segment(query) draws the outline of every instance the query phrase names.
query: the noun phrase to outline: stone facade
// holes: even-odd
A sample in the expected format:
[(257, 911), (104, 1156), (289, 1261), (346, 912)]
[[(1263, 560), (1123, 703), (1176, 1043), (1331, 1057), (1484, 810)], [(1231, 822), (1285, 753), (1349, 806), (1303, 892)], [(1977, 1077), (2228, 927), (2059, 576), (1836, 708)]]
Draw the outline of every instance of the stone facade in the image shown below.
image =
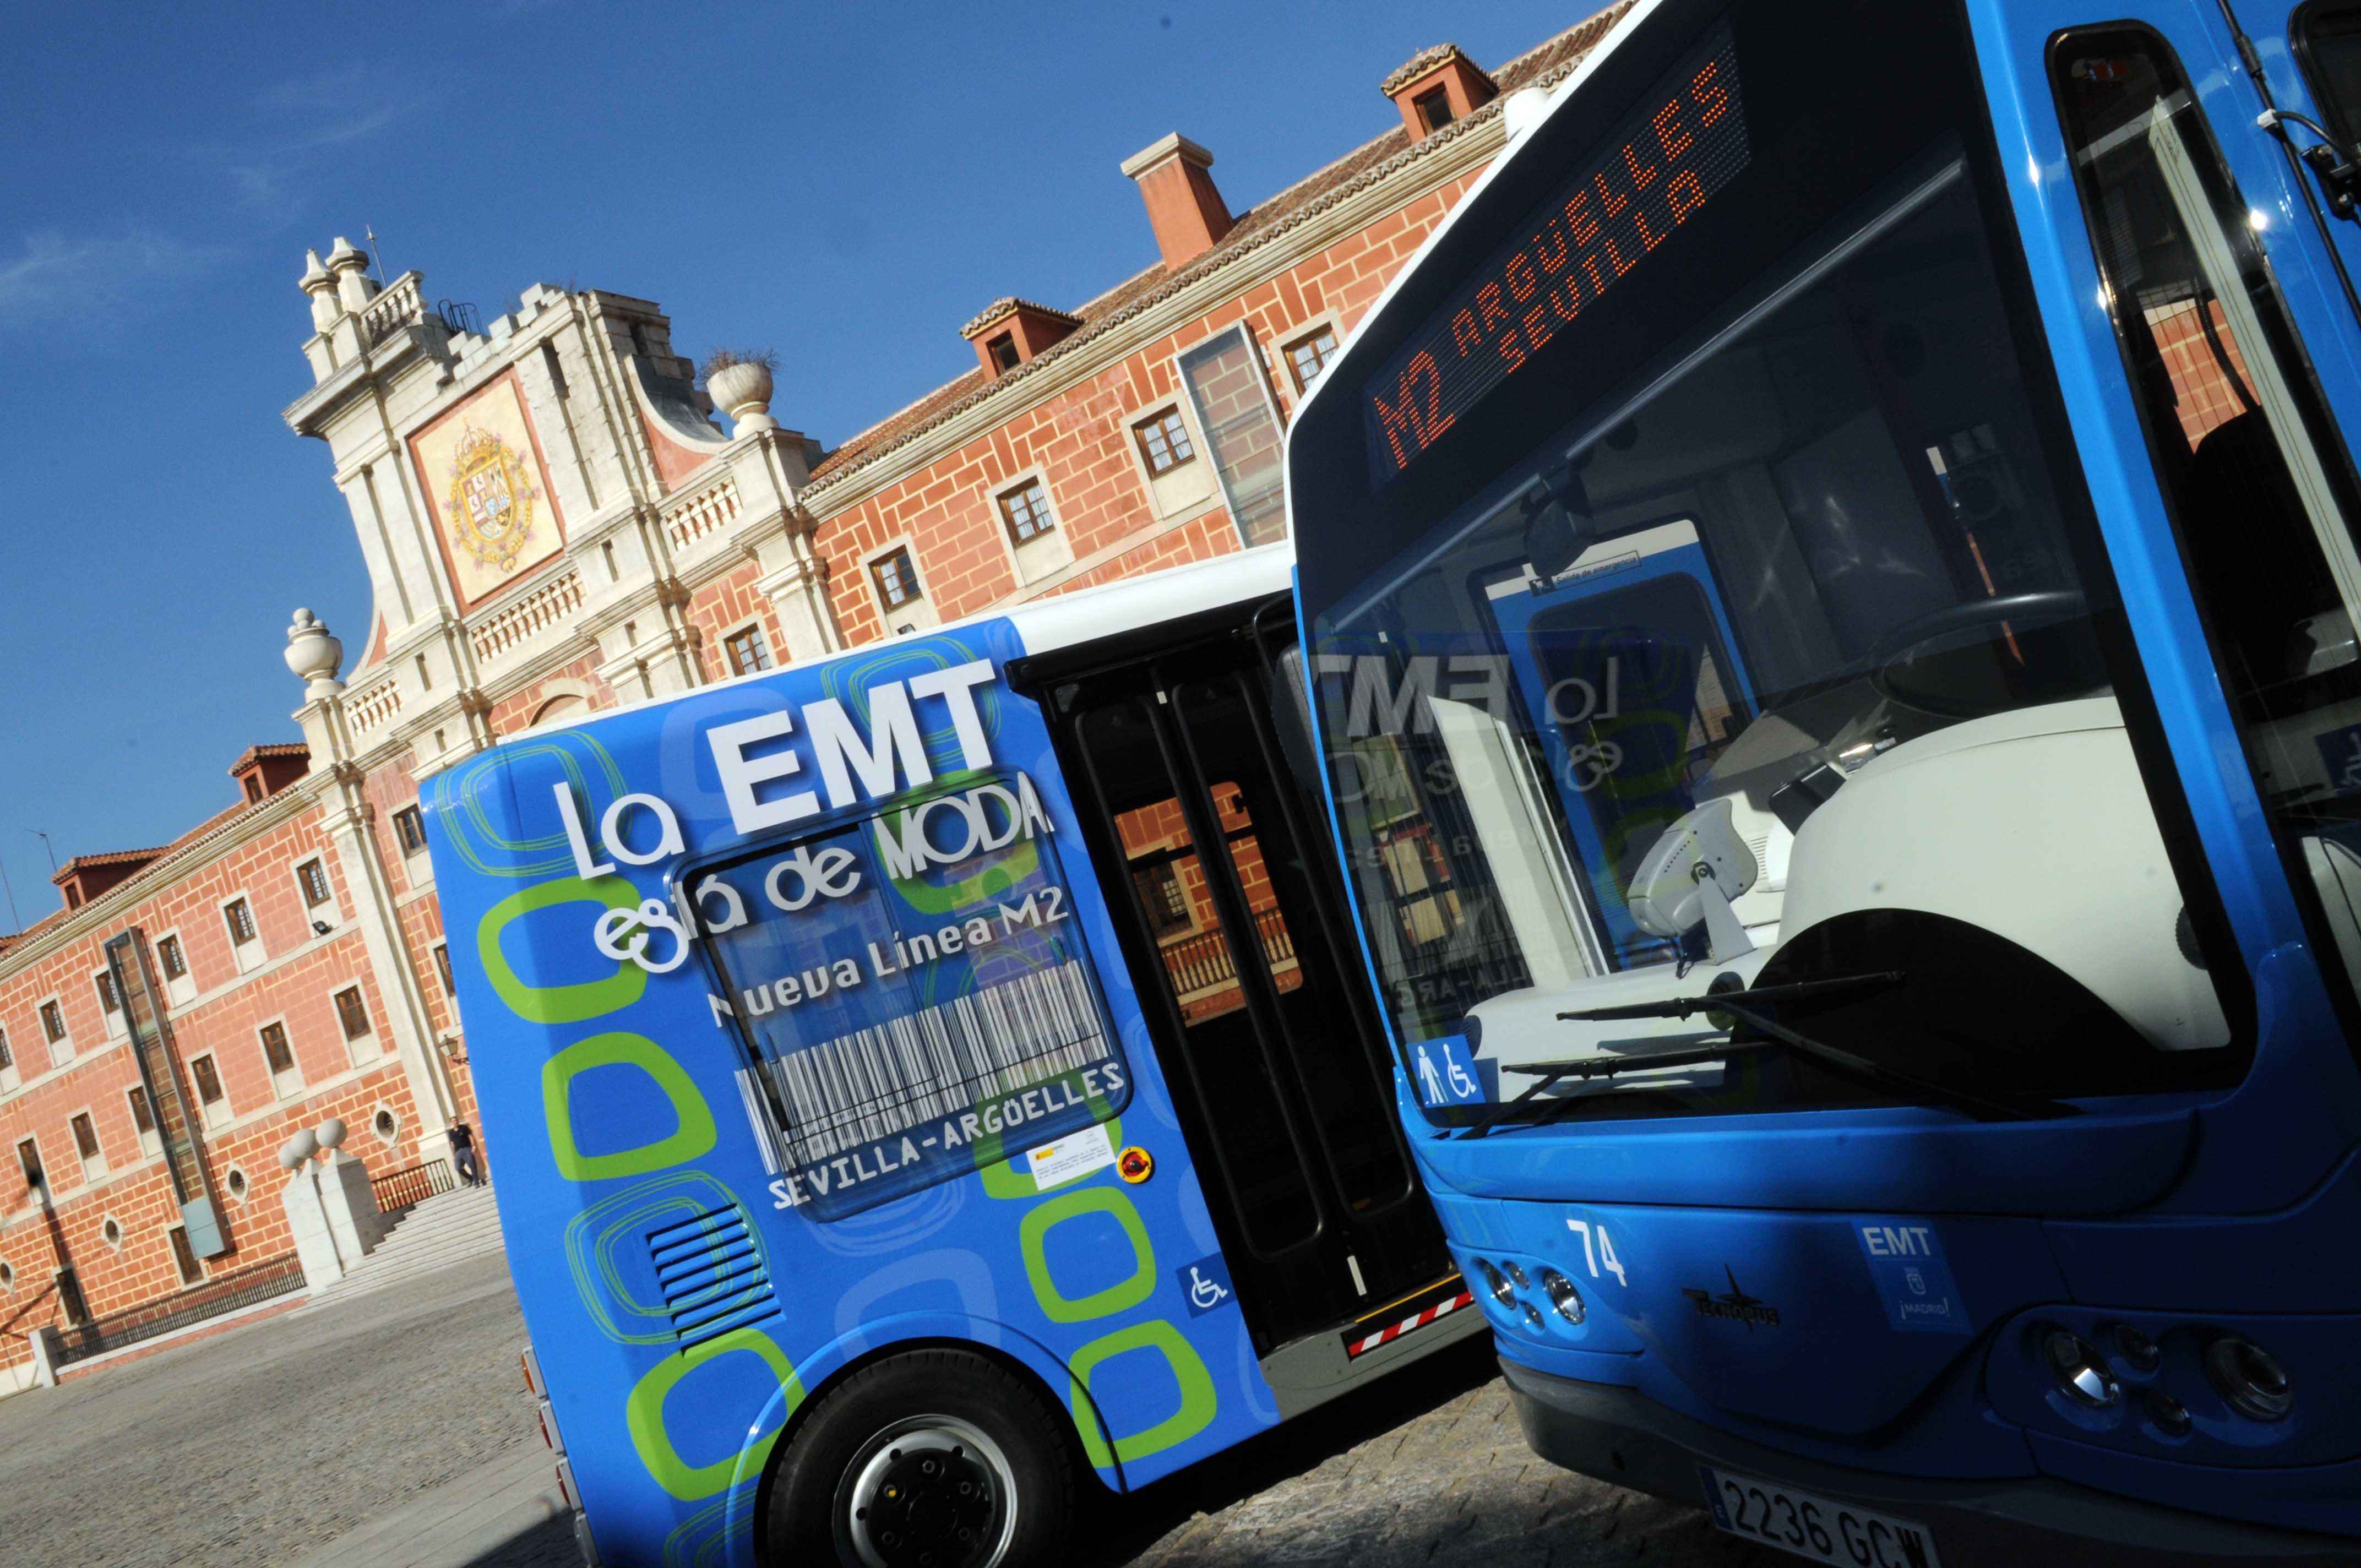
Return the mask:
[[(1622, 10), (1617, 6), (1486, 75), (1455, 50), (1424, 50), (1384, 85), (1404, 123), (1242, 215), (1228, 213), (1205, 148), (1170, 136), (1122, 165), (1139, 186), (1160, 261), (1071, 313), (1006, 297), (966, 324), (978, 367), (829, 452), (770, 417), (766, 375), (735, 375), (728, 433), (656, 304), (620, 294), (540, 286), (481, 327), (465, 307), (431, 307), (415, 271), (380, 285), (345, 241), (302, 274), (313, 333), (302, 347), (315, 383), (284, 412), (294, 433), (324, 442), (362, 546), (375, 608), (352, 660), (303, 612), (290, 635), (303, 745), (263, 747), (239, 760), (240, 801), (164, 850), (79, 858), (60, 876), (70, 907), (0, 944), (0, 1145), (32, 1141), (45, 1181), (0, 1180), (0, 1393), (24, 1378), (29, 1332), (67, 1315), (57, 1275), (67, 1267), (90, 1315), (144, 1304), (290, 1250), (276, 1152), (291, 1135), (335, 1114), (355, 1129), (346, 1148), (380, 1171), (445, 1155), (447, 1124), (476, 1118), (459, 1006), (445, 981), (431, 864), (406, 830), (423, 777), (531, 728), (1285, 535), (1279, 443), (1310, 378), (1506, 142), (1505, 99), (1565, 79)], [(217, 1257), (183, 1258), (170, 1239), (179, 1205), (130, 1098), (139, 1072), (96, 986), (103, 942), (137, 927), (152, 961), (177, 937), (169, 1024), (192, 1104), (215, 1082), (199, 1133), (228, 1245)], [(1455, 84), (1448, 124), (1410, 106), (1444, 74)], [(1177, 950), (1203, 926), (1182, 866), (1190, 918), (1170, 934)], [(229, 904), (243, 899), (255, 936), (234, 944)], [(273, 1069), (267, 1025), (281, 1030), (293, 1063)], [(84, 1162), (75, 1118), (85, 1116), (99, 1153)], [(65, 1039), (49, 1043), (42, 1010), (52, 1001)], [(336, 1000), (357, 986), (367, 1028)], [(1213, 975), (1201, 1004), (1226, 1004)], [(1142, 850), (1170, 839), (1141, 823)]]

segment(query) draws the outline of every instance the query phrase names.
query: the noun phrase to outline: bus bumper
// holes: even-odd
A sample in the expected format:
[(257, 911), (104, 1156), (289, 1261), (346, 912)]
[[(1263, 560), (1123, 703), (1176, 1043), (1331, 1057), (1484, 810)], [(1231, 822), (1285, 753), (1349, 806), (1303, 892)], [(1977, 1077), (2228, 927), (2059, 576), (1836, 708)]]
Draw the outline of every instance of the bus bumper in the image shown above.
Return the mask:
[(1708, 1464), (1784, 1483), (1797, 1489), (1925, 1524), (1944, 1563), (2074, 1564), (2076, 1568), (2218, 1568), (2237, 1562), (2351, 1564), (2361, 1558), (2361, 1541), (2191, 1514), (2040, 1476), (1952, 1481), (1894, 1475), (1821, 1463), (1748, 1442), (1665, 1408), (1628, 1387), (1583, 1382), (1540, 1372), (1502, 1356), (1501, 1364), (1526, 1440), (1539, 1456), (1563, 1468), (1698, 1507), (1706, 1504), (1698, 1466)]

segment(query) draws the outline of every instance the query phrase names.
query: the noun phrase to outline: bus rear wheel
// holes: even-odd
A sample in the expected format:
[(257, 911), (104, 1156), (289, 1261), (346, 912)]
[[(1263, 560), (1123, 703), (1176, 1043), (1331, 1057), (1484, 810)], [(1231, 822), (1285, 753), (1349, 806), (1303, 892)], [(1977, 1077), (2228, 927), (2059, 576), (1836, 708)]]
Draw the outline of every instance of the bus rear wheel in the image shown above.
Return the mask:
[(1074, 1506), (1074, 1472), (1061, 1419), (1026, 1381), (981, 1356), (954, 1350), (929, 1350), (895, 1357), (855, 1373), (812, 1409), (782, 1459), (769, 1509), (769, 1560), (779, 1568), (813, 1568), (828, 1563), (849, 1568), (1023, 1568), (1061, 1562)]

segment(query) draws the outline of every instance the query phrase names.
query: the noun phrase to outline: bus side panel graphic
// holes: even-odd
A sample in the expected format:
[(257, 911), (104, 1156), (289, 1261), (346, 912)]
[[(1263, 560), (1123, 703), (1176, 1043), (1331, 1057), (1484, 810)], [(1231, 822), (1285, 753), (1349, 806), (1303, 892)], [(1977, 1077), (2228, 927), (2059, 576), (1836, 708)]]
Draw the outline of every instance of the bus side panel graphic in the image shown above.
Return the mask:
[[(1137, 1486), (1272, 1424), (1274, 1408), (1236, 1308), (1192, 1311), (1185, 1282), (1208, 1252), (1202, 1200), (1040, 715), (997, 677), (1021, 647), (1012, 626), (994, 621), (809, 671), (788, 671), (503, 745), (431, 781), (424, 797), (507, 1234), (556, 1239), (509, 1255), (571, 1465), (590, 1495), (592, 1528), (609, 1560), (751, 1563), (753, 1491), (773, 1445), (805, 1398), (849, 1364), (907, 1338), (961, 1338), (1023, 1363), (1075, 1418), (1081, 1448), (1110, 1484)], [(736, 997), (686, 944), (688, 927), (729, 926), (733, 898), (676, 876), (759, 848), (749, 876), (722, 872), (744, 904), (742, 931), (831, 929), (783, 908), (803, 891), (791, 870), (770, 900), (764, 877), (793, 845), (863, 845), (860, 869), (904, 938), (1008, 907), (1022, 939), (1058, 905), (1061, 962), (1048, 970), (1021, 941), (979, 948), (965, 972), (939, 961), (882, 1013), (850, 1006), (886, 991), (862, 947), (822, 956), (860, 962), (836, 1027), (783, 1036), (796, 1052), (834, 1043), (833, 1054), (796, 1065), (802, 1113), (834, 1094), (852, 1122), (877, 1113), (853, 1082), (882, 1050), (947, 1041), (961, 1017), (982, 1041), (1030, 1038), (1009, 1019), (1105, 1035), (1038, 1080), (970, 1073), (933, 1087), (984, 1094), (971, 1142), (880, 1203), (832, 1206), (791, 1174), (808, 1133), (776, 1115), (791, 1075), (748, 1054)], [(995, 877), (941, 863), (907, 838), (909, 806), (990, 784), (1038, 817), (1031, 854)], [(1149, 1150), (1158, 1175), (1134, 1187), (1105, 1164), (1041, 1190), (1027, 1157), (1044, 1138), (1074, 1127)], [(750, 724), (775, 734), (737, 752), (757, 814), (804, 790), (816, 809), (780, 830), (741, 833), (747, 795), (717, 761), (713, 731)], [(880, 1125), (913, 1140), (965, 1112), (930, 1101)], [(933, 855), (963, 849), (957, 805), (929, 814)], [(986, 841), (1008, 831), (997, 797), (985, 798)], [(830, 1161), (871, 1147), (841, 1136), (825, 1146)], [(915, 1105), (909, 1081), (872, 1085)], [(958, 680), (969, 705), (940, 695)]]

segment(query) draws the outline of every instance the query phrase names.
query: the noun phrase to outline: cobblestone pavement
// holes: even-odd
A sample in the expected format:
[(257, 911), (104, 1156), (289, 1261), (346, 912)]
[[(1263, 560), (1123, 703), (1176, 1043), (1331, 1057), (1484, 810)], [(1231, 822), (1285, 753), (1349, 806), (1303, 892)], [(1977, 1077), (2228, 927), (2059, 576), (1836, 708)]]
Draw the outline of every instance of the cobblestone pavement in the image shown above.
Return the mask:
[[(360, 1527), (460, 1479), (519, 1471), (519, 1453), (540, 1442), (513, 1359), (523, 1328), (503, 1268), (481, 1258), (405, 1288), (264, 1322), (51, 1389), (0, 1401), (0, 1561), (12, 1568), (285, 1568)], [(1554, 1470), (1528, 1452), (1482, 1340), (1463, 1344), (1131, 1497), (1097, 1506), (1071, 1568), (1244, 1568), (1250, 1564), (1549, 1568), (1638, 1562), (1716, 1568), (1777, 1562), (1715, 1531), (1702, 1513)], [(480, 1552), (471, 1568), (571, 1568), (571, 1531), (555, 1519)]]
[(12, 1568), (275, 1568), (418, 1495), (540, 1439), (514, 1359), (524, 1331), (504, 1266), (495, 1257), (474, 1260), (409, 1287), (272, 1319), (117, 1368), (0, 1401), (0, 1561)]
[(1709, 1568), (1790, 1563), (1718, 1532), (1704, 1513), (1559, 1470), (1530, 1453), (1498, 1373), (1488, 1335), (1460, 1344), (1381, 1383), (1142, 1492), (1104, 1519), (1101, 1553), (1079, 1559), (1078, 1568), (1236, 1568), (1273, 1563), (1309, 1568), (1411, 1568), (1414, 1565), (1528, 1568), (1637, 1563)]

